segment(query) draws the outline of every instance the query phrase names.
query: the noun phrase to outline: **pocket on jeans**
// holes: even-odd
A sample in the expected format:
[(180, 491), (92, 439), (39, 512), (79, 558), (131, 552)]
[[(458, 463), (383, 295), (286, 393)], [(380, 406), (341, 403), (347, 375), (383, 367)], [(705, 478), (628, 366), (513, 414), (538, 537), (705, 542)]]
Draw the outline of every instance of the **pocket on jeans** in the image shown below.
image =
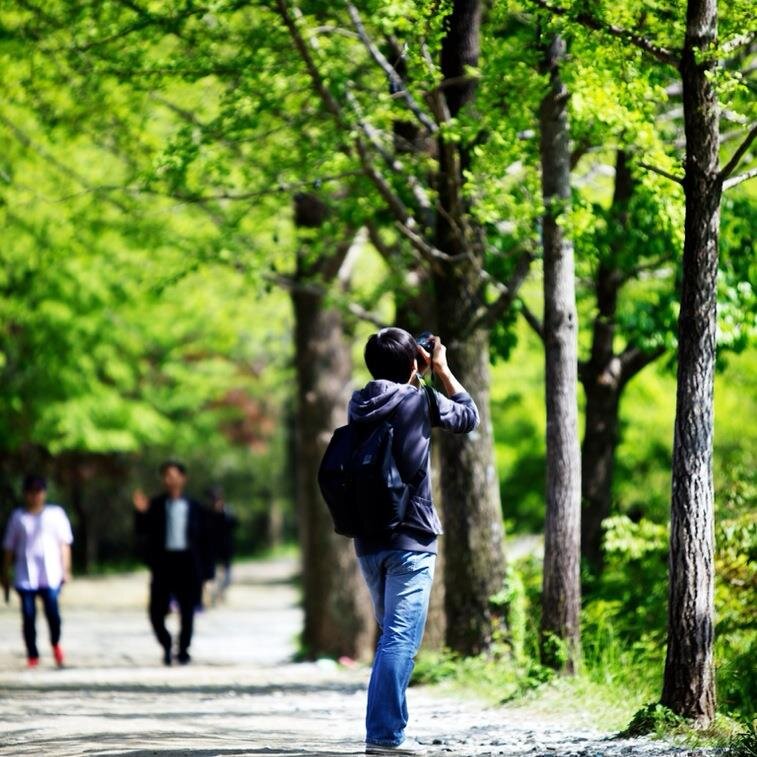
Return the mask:
[(409, 501), (404, 519), (402, 525), (411, 528), (428, 533), (438, 535), (443, 533), (442, 525), (432, 501), (428, 499), (418, 496), (412, 496)]

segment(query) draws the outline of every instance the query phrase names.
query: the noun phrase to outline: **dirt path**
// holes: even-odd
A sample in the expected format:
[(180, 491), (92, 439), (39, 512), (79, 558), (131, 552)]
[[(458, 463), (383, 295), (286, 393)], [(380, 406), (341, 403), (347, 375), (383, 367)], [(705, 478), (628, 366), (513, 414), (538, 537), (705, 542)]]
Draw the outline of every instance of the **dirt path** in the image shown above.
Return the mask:
[[(64, 757), (71, 755), (189, 755), (196, 757), (247, 755), (334, 755), (362, 753), (362, 725), (367, 669), (348, 670), (329, 664), (294, 664), (290, 662), (301, 620), (296, 591), (291, 582), (295, 564), (287, 559), (240, 565), (227, 604), (197, 616), (192, 666), (166, 668), (159, 664), (159, 650), (151, 635), (145, 612), (147, 575), (143, 573), (99, 579), (79, 579), (66, 589), (63, 601), (64, 643), (70, 667), (60, 671), (53, 668), (47, 646), (40, 644), (43, 657), (40, 669), (27, 671), (22, 656), (17, 601), (0, 610), (0, 754)], [(609, 741), (602, 734), (563, 722), (551, 722), (520, 709), (488, 708), (473, 700), (463, 702), (427, 689), (412, 689), (409, 695), (412, 721), (408, 732), (429, 745), (433, 754), (484, 755), (653, 755), (685, 753), (649, 740)], [(38, 620), (40, 641), (46, 640), (46, 626)]]

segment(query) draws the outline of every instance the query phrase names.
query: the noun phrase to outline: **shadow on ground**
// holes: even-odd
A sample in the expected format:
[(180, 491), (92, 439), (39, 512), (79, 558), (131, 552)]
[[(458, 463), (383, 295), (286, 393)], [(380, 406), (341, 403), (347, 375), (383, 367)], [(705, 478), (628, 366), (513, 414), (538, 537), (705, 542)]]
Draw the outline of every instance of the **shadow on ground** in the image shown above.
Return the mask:
[[(114, 682), (92, 683), (13, 683), (5, 684), (4, 688), (8, 691), (51, 694), (73, 692), (87, 694), (99, 693), (112, 694), (135, 694), (148, 693), (152, 696), (188, 694), (194, 697), (209, 697), (225, 695), (263, 697), (281, 695), (316, 696), (328, 693), (350, 695), (366, 690), (363, 682), (335, 682), (271, 684), (252, 685), (228, 684), (197, 684), (189, 683), (185, 685), (169, 684), (164, 685)], [(158, 712), (155, 717), (161, 717)]]

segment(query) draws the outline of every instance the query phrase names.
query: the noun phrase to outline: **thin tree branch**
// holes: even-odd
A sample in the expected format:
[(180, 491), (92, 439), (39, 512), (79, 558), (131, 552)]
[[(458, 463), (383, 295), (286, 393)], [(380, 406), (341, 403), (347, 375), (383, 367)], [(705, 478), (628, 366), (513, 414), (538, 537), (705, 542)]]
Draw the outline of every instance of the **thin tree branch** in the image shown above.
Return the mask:
[(628, 345), (619, 356), (620, 364), (620, 371), (619, 382), (624, 385), (629, 381), (645, 367), (665, 353), (666, 349), (663, 347), (658, 347), (652, 350), (645, 350), (633, 345)]
[[(333, 116), (338, 126), (347, 134), (351, 134), (352, 126), (346, 118), (343, 110), (328, 88), (288, 7), (287, 0), (276, 0), (278, 11), (308, 72), (314, 87), (329, 113)], [(405, 204), (375, 167), (371, 159), (367, 145), (359, 135), (354, 135), (353, 144), (365, 174), (371, 181), (387, 204), (399, 224), (410, 229), (418, 228), (419, 224)], [(404, 175), (419, 202), (423, 203), (423, 192), (419, 193), (417, 182)], [(403, 167), (399, 162), (384, 154), (384, 159), (395, 172), (403, 172)], [(360, 118), (358, 125), (370, 140), (373, 136), (372, 127)], [(353, 108), (357, 105), (353, 96), (351, 102)], [(373, 144), (381, 154), (380, 145)]]
[(458, 255), (450, 255), (429, 244), (422, 236), (404, 223), (398, 221), (394, 224), (402, 234), (409, 240), (411, 244), (421, 255), (426, 260), (431, 264), (438, 268), (440, 264), (456, 262), (469, 256), (466, 252)]
[(684, 177), (678, 176), (658, 167), (642, 162), (636, 162), (639, 167), (664, 177), (683, 186)]
[(184, 21), (195, 16), (201, 16), (207, 13), (209, 9), (207, 6), (193, 7), (173, 17), (161, 17), (153, 14), (132, 4), (126, 6), (139, 16), (139, 20), (127, 25), (118, 31), (107, 36), (94, 39), (85, 43), (49, 48), (44, 48), (44, 52), (54, 53), (67, 52), (83, 53), (98, 47), (121, 39), (133, 33), (152, 25), (162, 28), (167, 32), (176, 34), (179, 27)]
[(301, 35), (294, 19), (289, 11), (287, 0), (275, 0), (280, 15), (292, 39), (296, 49), (306, 68), (316, 90), (327, 109), (342, 126), (350, 126), (345, 123), (341, 108), (326, 84), (312, 56), (304, 39)]
[[(276, 273), (265, 273), (263, 278), (289, 292), (299, 292), (325, 298), (329, 293), (329, 289), (317, 283), (300, 281), (295, 278)], [(346, 302), (342, 300), (338, 305), (360, 319), (381, 328), (388, 324), (379, 315), (368, 310), (360, 304), (352, 302)]]
[(663, 264), (672, 262), (672, 253), (668, 252), (653, 259), (645, 263), (637, 265), (621, 274), (619, 282), (620, 286), (637, 277), (641, 274), (648, 271), (657, 271)]
[(353, 315), (361, 320), (372, 324), (379, 328), (384, 328), (388, 325), (387, 322), (374, 312), (368, 310), (359, 304), (352, 302), (347, 302), (347, 310)]
[(428, 217), (433, 212), (430, 200), (426, 191), (420, 184), (415, 176), (411, 173), (406, 171), (404, 165), (392, 154), (386, 151), (381, 143), (379, 133), (362, 114), (360, 106), (354, 95), (348, 90), (346, 94), (349, 103), (358, 118), (358, 124), (368, 139), (372, 147), (381, 157), (391, 171), (404, 177), (419, 207)]
[(521, 313), (528, 324), (541, 340), (543, 343), (545, 340), (545, 333), (543, 325), (540, 319), (530, 309), (522, 298), (518, 298)]
[(679, 63), (680, 53), (660, 46), (648, 39), (629, 30), (618, 27), (595, 17), (591, 14), (583, 11), (575, 13), (570, 9), (554, 5), (544, 0), (529, 0), (535, 5), (555, 15), (563, 16), (588, 28), (602, 32), (630, 43), (643, 51), (658, 61), (676, 67)]
[(719, 173), (719, 178), (724, 183), (737, 167), (741, 159), (747, 151), (757, 135), (757, 122), (752, 126), (746, 137), (736, 149), (730, 159)]
[(121, 192), (132, 195), (147, 195), (163, 197), (189, 204), (202, 204), (215, 201), (241, 201), (306, 189), (347, 178), (365, 175), (363, 171), (352, 171), (293, 183), (277, 183), (273, 186), (265, 189), (235, 192), (225, 191), (209, 194), (201, 194), (163, 191), (149, 187), (139, 187), (124, 185), (90, 185), (82, 192), (73, 193), (57, 198), (58, 203), (75, 197), (90, 193), (107, 192)]
[(314, 36), (330, 34), (339, 35), (352, 39), (360, 39), (356, 33), (341, 27), (333, 25), (322, 25), (313, 28), (309, 31), (308, 36)]
[(589, 151), (592, 146), (592, 142), (588, 138), (584, 138), (575, 145), (570, 155), (570, 166), (571, 170), (575, 169), (582, 157)]
[(757, 176), (757, 166), (748, 171), (739, 175), (730, 178), (723, 182), (723, 191), (730, 189), (748, 180)]
[[(48, 162), (61, 174), (71, 179), (85, 190), (80, 194), (97, 193), (101, 188), (93, 185), (80, 173), (57, 158), (42, 146), (38, 144), (12, 121), (0, 113), (0, 120), (15, 136), (18, 141), (27, 148)], [(116, 198), (108, 197), (107, 201), (112, 205), (123, 212), (129, 212), (128, 208)]]
[(471, 333), (480, 328), (491, 328), (509, 309), (515, 301), (518, 293), (529, 272), (531, 264), (534, 258), (532, 252), (527, 250), (520, 255), (516, 263), (515, 269), (506, 283), (498, 281), (485, 272), (484, 278), (497, 289), (498, 295), (492, 303), (482, 305), (474, 318), (473, 323), (469, 330)]
[(349, 0), (346, 4), (348, 13), (359, 36), (368, 51), (375, 61), (382, 69), (388, 78), (392, 93), (401, 96), (410, 110), (430, 134), (438, 131), (438, 125), (425, 114), (411, 94), (402, 78), (368, 34), (358, 11), (354, 5)]
[(395, 258), (399, 250), (394, 246), (389, 246), (381, 237), (380, 230), (373, 221), (368, 221), (367, 226), (369, 239), (371, 243), (376, 250), (387, 263)]
[(723, 42), (719, 47), (719, 52), (724, 56), (743, 46), (749, 45), (757, 39), (757, 33), (750, 31), (735, 36), (728, 40)]

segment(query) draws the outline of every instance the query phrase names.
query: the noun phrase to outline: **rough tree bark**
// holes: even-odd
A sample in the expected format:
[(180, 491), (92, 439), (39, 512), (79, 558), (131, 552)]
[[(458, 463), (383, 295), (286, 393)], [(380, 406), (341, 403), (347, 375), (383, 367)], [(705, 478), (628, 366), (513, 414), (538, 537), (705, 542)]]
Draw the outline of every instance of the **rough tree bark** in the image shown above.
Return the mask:
[[(549, 75), (549, 88), (540, 105), (540, 149), (543, 198), (545, 209), (542, 225), (542, 238), (544, 254), (544, 326), (546, 381), (547, 445), (546, 488), (547, 492), (541, 634), (542, 657), (546, 663), (572, 674), (580, 648), (580, 454), (577, 423), (577, 321), (572, 243), (559, 224), (570, 203), (570, 161), (569, 128), (566, 107), (569, 95), (561, 80), (559, 66), (565, 51), (565, 42), (556, 35), (545, 52), (544, 66)], [(555, 653), (563, 643), (566, 655)]]
[[(434, 272), (440, 336), (447, 345), (450, 363), (477, 404), (481, 418), (480, 428), (471, 435), (442, 435), (439, 440), (439, 463), (446, 532), (444, 575), (447, 624), (446, 640), (451, 649), (464, 654), (477, 654), (489, 646), (492, 633), (492, 619), (489, 598), (501, 588), (504, 575), (503, 530), (498, 480), (493, 457), (493, 437), (489, 404), (489, 333), (484, 327), (471, 330), (473, 303), (481, 302), (482, 256), (478, 250), (463, 260), (446, 264)], [(453, 117), (475, 96), (475, 80), (467, 76), (467, 67), (478, 65), (481, 5), (478, 1), (455, 0), (442, 47), (441, 63), (444, 80), (452, 83), (442, 89), (448, 114)], [(466, 161), (464, 151), (446, 143), (438, 137), (438, 187), (440, 208), (436, 220), (436, 246), (452, 257), (472, 252), (474, 232), (453, 219), (466, 219), (462, 187), (462, 167)]]
[(442, 434), (439, 439), (439, 465), (445, 520), (445, 554), (444, 575), (447, 624), (446, 640), (449, 647), (463, 654), (478, 654), (490, 645), (492, 632), (492, 619), (489, 598), (501, 588), (504, 575), (503, 532), (498, 482), (493, 455), (493, 436), (489, 404), (489, 343), (487, 334), (478, 332), (459, 342), (451, 330), (442, 327), (441, 336), (449, 345), (448, 354), (450, 363), (459, 375), (478, 406), (481, 422), (476, 432), (466, 435)]
[(714, 613), (714, 523), (712, 470), (713, 398), (716, 337), (716, 282), (718, 262), (719, 211), (722, 187), (719, 172), (719, 119), (717, 97), (711, 76), (716, 64), (711, 55), (717, 36), (717, 0), (688, 0), (686, 34), (680, 69), (682, 78), (686, 151), (684, 189), (686, 201), (681, 300), (678, 324), (678, 360), (676, 410), (673, 455), (669, 565), (668, 633), (662, 703), (677, 713), (705, 725), (712, 721), (715, 710), (715, 687), (713, 663)]
[[(357, 659), (369, 659), (373, 652), (375, 626), (368, 594), (359, 570), (351, 541), (334, 533), (332, 523), (317, 484), (317, 472), (321, 459), (334, 428), (345, 423), (351, 376), (351, 349), (344, 335), (342, 315), (340, 309), (326, 305), (323, 291), (308, 285), (316, 275), (327, 278), (336, 275), (343, 252), (335, 251), (325, 266), (323, 258), (312, 262), (300, 246), (295, 285), (290, 289), (295, 319), (295, 362), (297, 383), (296, 436), (296, 494), (299, 533), (302, 552), (304, 624), (302, 635), (303, 651), (308, 658), (345, 655)], [(298, 226), (318, 227), (325, 220), (326, 207), (311, 195), (301, 195), (295, 199), (295, 216)]]

